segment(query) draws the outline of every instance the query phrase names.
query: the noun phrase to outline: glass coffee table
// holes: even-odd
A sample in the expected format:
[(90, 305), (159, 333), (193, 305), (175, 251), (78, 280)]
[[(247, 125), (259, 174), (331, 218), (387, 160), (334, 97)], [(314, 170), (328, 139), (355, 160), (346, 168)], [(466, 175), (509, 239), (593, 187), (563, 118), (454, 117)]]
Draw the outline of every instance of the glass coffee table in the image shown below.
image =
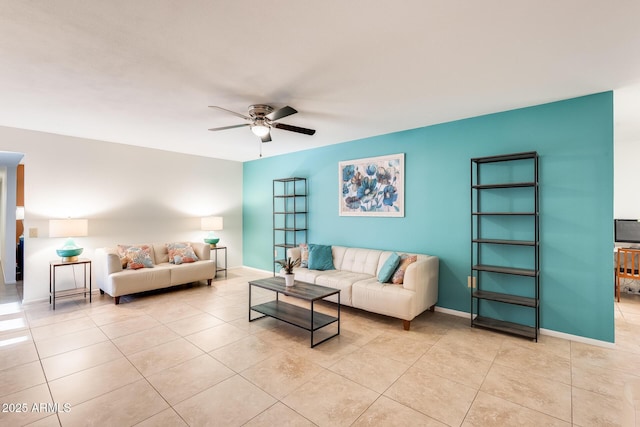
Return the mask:
[[(285, 322), (311, 332), (310, 343), (312, 348), (340, 334), (340, 291), (341, 290), (294, 280), (294, 285), (289, 287), (285, 286), (284, 277), (272, 277), (249, 282), (249, 322), (268, 316)], [(318, 312), (314, 310), (314, 302), (336, 294), (338, 299), (337, 308), (337, 317)], [(257, 287), (275, 292), (275, 300), (260, 304), (252, 305), (252, 287)], [(327, 337), (314, 344), (314, 332), (334, 323), (337, 323), (337, 333)], [(280, 294), (310, 302), (310, 309), (282, 301), (278, 298)], [(252, 319), (252, 311), (260, 313), (263, 315)]]

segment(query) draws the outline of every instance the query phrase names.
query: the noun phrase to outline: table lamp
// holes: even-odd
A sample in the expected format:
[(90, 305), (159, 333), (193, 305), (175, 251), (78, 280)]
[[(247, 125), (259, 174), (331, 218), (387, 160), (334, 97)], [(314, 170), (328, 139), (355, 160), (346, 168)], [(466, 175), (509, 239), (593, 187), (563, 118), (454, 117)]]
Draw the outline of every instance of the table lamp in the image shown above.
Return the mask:
[(74, 262), (78, 260), (78, 256), (83, 252), (83, 248), (78, 247), (72, 237), (81, 237), (88, 236), (88, 219), (65, 219), (63, 220), (49, 220), (49, 237), (65, 237), (66, 239), (62, 247), (56, 250), (56, 253), (61, 257), (63, 262)]
[(209, 217), (205, 217), (201, 218), (201, 230), (210, 232), (204, 239), (205, 243), (209, 243), (212, 248), (216, 246), (220, 239), (214, 235), (214, 231), (223, 230), (223, 217), (218, 217), (213, 216)]

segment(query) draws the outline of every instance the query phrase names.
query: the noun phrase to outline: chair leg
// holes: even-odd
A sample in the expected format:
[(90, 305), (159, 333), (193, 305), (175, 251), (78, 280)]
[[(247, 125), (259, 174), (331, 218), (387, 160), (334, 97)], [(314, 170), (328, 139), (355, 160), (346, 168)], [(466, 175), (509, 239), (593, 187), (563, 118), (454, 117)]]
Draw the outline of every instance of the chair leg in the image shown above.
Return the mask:
[(620, 278), (617, 274), (616, 278), (616, 282), (615, 291), (617, 302), (620, 302)]

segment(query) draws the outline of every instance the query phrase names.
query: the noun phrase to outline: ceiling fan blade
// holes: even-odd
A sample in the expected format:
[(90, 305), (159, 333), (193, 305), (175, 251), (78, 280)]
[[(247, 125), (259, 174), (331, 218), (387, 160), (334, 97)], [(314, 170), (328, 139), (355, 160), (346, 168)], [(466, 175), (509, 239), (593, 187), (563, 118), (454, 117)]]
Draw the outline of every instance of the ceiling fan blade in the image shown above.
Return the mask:
[(249, 121), (253, 120), (249, 117), (239, 113), (217, 106), (209, 106), (209, 108), (213, 108), (230, 113), (237, 116)]
[(288, 116), (297, 113), (297, 110), (289, 106), (285, 106), (285, 107), (271, 113), (266, 116), (269, 120), (274, 121)]
[(294, 126), (281, 123), (272, 123), (272, 127), (285, 130), (304, 134), (309, 135), (314, 135), (316, 131), (312, 129), (310, 129)]
[(245, 124), (234, 125), (221, 127), (208, 129), (210, 131), (218, 131), (223, 130), (236, 128), (249, 126), (251, 125), (247, 123)]
[(270, 134), (270, 132), (263, 137), (261, 137), (262, 143), (264, 143), (272, 141)]

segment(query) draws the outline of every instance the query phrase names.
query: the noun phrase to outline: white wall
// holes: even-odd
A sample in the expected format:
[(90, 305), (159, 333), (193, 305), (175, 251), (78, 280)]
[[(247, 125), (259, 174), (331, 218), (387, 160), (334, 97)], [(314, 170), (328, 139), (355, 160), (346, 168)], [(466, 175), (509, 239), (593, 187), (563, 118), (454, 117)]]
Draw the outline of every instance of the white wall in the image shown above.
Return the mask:
[(640, 141), (634, 142), (615, 142), (614, 147), (614, 218), (625, 219), (640, 219), (640, 166), (638, 162), (640, 158)]
[[(25, 252), (24, 303), (48, 298), (49, 286), (49, 262), (57, 257), (55, 249), (62, 245), (63, 239), (48, 238), (48, 220), (54, 218), (89, 218), (89, 236), (75, 239), (78, 245), (85, 248), (82, 257), (94, 258), (95, 248), (123, 243), (164, 242), (180, 240), (201, 240), (206, 233), (199, 230), (201, 216), (218, 215), (224, 217), (224, 230), (217, 232), (221, 239), (220, 243), (228, 246), (228, 267), (242, 266), (242, 163), (182, 154), (105, 142), (10, 128), (0, 127), (0, 150), (25, 152)], [(57, 283), (61, 289), (73, 285), (74, 275), (80, 279), (83, 269), (60, 268)], [(38, 238), (29, 237), (31, 229), (37, 229)]]

